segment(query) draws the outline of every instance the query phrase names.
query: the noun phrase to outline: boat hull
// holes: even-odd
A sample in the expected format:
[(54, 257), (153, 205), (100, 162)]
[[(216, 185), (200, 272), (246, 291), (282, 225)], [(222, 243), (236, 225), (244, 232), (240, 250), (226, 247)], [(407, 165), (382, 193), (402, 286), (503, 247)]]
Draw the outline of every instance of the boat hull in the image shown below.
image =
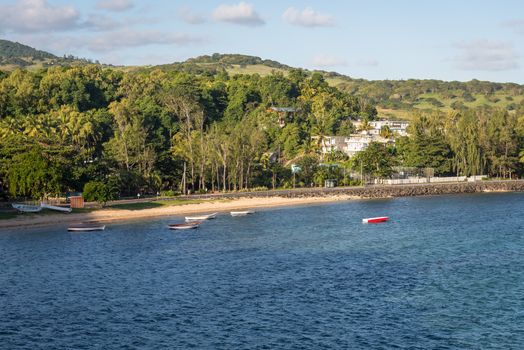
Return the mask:
[(202, 221), (206, 220), (215, 219), (217, 215), (217, 213), (213, 213), (213, 214), (204, 215), (196, 216), (185, 217), (185, 221), (189, 222), (192, 221)]
[(201, 223), (201, 221), (196, 221), (192, 222), (183, 223), (175, 224), (169, 224), (168, 227), (169, 229), (176, 230), (183, 230), (194, 229), (198, 228)]
[(95, 226), (74, 226), (68, 227), (68, 231), (71, 232), (86, 232), (97, 231), (101, 231), (105, 230), (105, 225), (99, 225)]
[(34, 213), (39, 212), (43, 209), (42, 208), (41, 206), (29, 205), (13, 203), (12, 206), (15, 209), (21, 212), (30, 213)]
[(252, 214), (254, 214), (254, 211), (232, 211), (231, 213), (230, 211), (231, 216), (235, 217), (236, 216), (244, 216)]
[(362, 219), (362, 222), (365, 223), (380, 223), (385, 222), (389, 220), (389, 217), (375, 217), (373, 218), (366, 218)]
[(41, 208), (43, 208), (58, 211), (68, 213), (72, 212), (72, 208), (68, 207), (64, 207), (51, 205), (42, 203), (41, 206)]

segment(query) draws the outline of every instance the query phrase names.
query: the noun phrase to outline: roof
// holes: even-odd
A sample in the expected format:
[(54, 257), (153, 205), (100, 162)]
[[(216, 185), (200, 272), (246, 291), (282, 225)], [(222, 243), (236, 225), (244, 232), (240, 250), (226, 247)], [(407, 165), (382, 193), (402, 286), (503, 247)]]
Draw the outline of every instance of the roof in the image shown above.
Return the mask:
[(300, 110), (299, 108), (287, 107), (271, 107), (271, 110), (278, 112), (296, 112)]

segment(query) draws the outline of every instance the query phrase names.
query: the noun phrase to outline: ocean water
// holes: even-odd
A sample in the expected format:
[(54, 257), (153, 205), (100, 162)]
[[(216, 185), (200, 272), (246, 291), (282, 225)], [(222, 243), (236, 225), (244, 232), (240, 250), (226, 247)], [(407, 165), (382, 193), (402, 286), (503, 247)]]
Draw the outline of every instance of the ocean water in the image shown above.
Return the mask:
[[(387, 349), (524, 349), (524, 194), (508, 193), (353, 201), (333, 204), (262, 210), (251, 216), (234, 218), (224, 214), (192, 231), (169, 231), (165, 225), (181, 218), (167, 218), (137, 222), (109, 224), (105, 232), (67, 233), (63, 224), (53, 228), (0, 233), (0, 349)], [(362, 217), (389, 215), (392, 220), (385, 224), (363, 225)]]

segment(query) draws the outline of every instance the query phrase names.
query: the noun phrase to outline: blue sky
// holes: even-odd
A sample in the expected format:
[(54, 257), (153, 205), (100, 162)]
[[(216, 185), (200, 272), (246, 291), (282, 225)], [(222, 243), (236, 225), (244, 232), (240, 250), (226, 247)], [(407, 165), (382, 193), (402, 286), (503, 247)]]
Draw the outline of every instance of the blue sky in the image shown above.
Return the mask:
[(335, 71), (358, 78), (373, 79), (395, 79), (426, 78), (463, 81), (472, 79), (524, 83), (524, 2), (517, 0), (489, 1), (485, 0), (425, 1), (406, 0), (330, 1), (257, 0), (235, 1), (175, 1), (109, 0), (87, 1), (37, 0), (0, 0), (0, 37), (21, 42), (59, 55), (70, 54), (114, 64), (155, 64), (168, 63), (215, 52), (248, 54), (276, 60), (292, 66)]

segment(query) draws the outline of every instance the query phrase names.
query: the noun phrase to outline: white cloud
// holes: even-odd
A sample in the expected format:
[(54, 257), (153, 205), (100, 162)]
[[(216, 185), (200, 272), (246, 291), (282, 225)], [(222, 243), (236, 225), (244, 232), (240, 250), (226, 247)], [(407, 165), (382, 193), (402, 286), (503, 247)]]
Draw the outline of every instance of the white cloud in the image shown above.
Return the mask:
[(122, 31), (116, 31), (101, 35), (88, 40), (87, 45), (90, 50), (95, 51), (108, 51), (121, 48), (136, 47), (150, 45), (185, 45), (205, 42), (206, 39), (189, 35), (184, 33), (165, 33), (157, 31), (146, 31), (124, 30)]
[(179, 8), (178, 13), (179, 18), (180, 18), (185, 22), (191, 24), (201, 24), (206, 22), (206, 18), (202, 15), (194, 12), (191, 8), (184, 6), (186, 7), (183, 7)]
[(458, 43), (453, 46), (460, 52), (453, 59), (457, 68), (463, 70), (490, 71), (502, 71), (515, 69), (519, 67), (518, 59), (519, 57), (512, 44), (500, 41), (477, 40), (475, 41)]
[(327, 55), (318, 55), (313, 58), (312, 62), (314, 66), (319, 67), (328, 67), (343, 66), (347, 65), (347, 61), (344, 59), (340, 57)]
[(332, 26), (336, 23), (333, 16), (326, 14), (322, 14), (315, 11), (310, 7), (306, 7), (304, 10), (300, 11), (293, 7), (289, 7), (283, 14), (282, 17), (285, 21), (293, 25), (309, 27)]
[(125, 11), (131, 9), (134, 5), (132, 1), (130, 0), (99, 0), (96, 6), (99, 9), (101, 9), (109, 11), (114, 11), (118, 12)]
[(69, 5), (61, 6), (55, 6), (50, 4), (45, 0), (17, 0), (15, 4), (5, 5), (0, 5), (0, 11), (1, 15), (0, 24), (0, 29), (9, 32), (55, 31), (72, 29), (79, 26), (79, 14), (75, 8)]
[(260, 26), (266, 23), (254, 9), (252, 5), (242, 1), (237, 4), (233, 5), (229, 5), (223, 4), (219, 6), (215, 9), (213, 13), (213, 17), (215, 20), (225, 22), (249, 26)]
[(379, 63), (377, 60), (373, 59), (361, 59), (356, 62), (357, 65), (362, 66), (375, 67), (379, 65)]
[(113, 30), (117, 28), (122, 26), (122, 23), (114, 20), (112, 17), (101, 14), (91, 14), (88, 18), (82, 25), (86, 27), (91, 28), (102, 31), (109, 30)]
[(520, 34), (524, 34), (524, 20), (520, 19), (515, 19), (517, 20), (510, 20), (502, 23), (502, 26), (512, 29), (515, 33)]

